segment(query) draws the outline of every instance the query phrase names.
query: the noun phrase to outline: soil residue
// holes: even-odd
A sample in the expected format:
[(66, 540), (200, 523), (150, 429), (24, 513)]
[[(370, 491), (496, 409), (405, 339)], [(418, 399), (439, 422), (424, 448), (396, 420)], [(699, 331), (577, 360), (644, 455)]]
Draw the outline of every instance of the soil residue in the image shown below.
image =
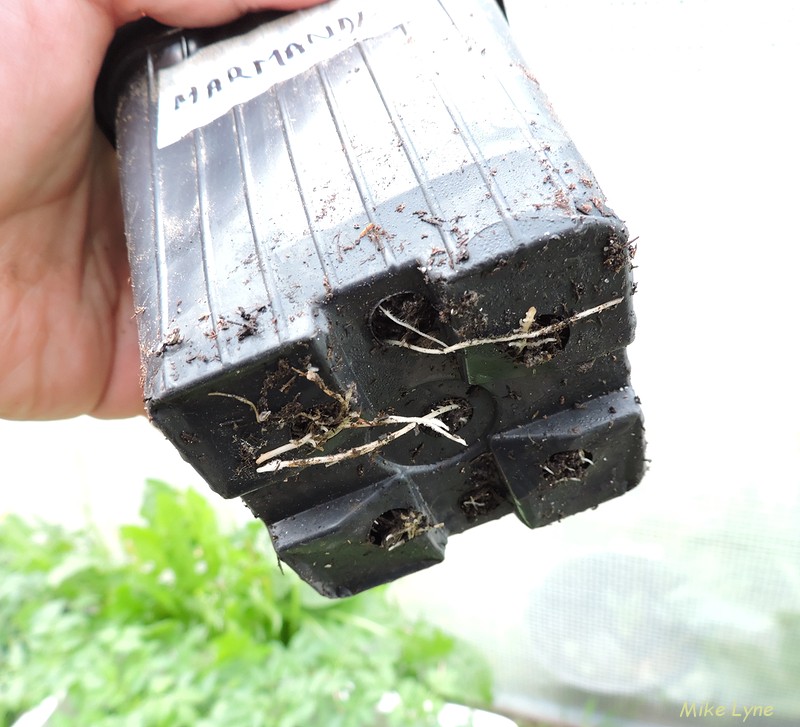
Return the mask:
[(423, 513), (413, 508), (395, 508), (384, 513), (374, 520), (367, 539), (373, 545), (391, 550), (430, 530), (434, 527)]
[(504, 498), (502, 494), (503, 488), (502, 478), (493, 455), (489, 453), (484, 453), (471, 462), (471, 473), (468, 481), (470, 488), (459, 500), (459, 507), (468, 521), (472, 522), (494, 510), (503, 502)]
[(629, 266), (636, 253), (637, 248), (635, 239), (628, 243), (613, 237), (611, 237), (607, 245), (603, 247), (603, 265), (612, 270), (615, 274), (619, 272), (627, 266)]
[[(311, 383), (293, 367), (289, 363), (287, 359), (280, 359), (274, 371), (270, 372), (265, 378), (258, 406), (264, 411), (272, 411), (269, 421), (272, 428), (288, 430), (291, 439), (300, 439), (309, 435), (313, 440), (324, 439), (327, 434), (341, 424), (349, 412), (345, 402), (336, 398), (328, 397), (322, 402), (309, 407), (300, 401), (303, 392), (309, 387), (318, 388)], [(271, 409), (269, 405), (270, 399), (275, 406), (276, 400), (286, 402), (276, 409)], [(309, 360), (304, 360), (301, 365), (306, 369), (309, 364)]]
[(544, 465), (540, 465), (542, 484), (551, 487), (566, 479), (580, 479), (588, 468), (593, 465), (591, 453), (581, 450), (574, 450), (553, 454)]

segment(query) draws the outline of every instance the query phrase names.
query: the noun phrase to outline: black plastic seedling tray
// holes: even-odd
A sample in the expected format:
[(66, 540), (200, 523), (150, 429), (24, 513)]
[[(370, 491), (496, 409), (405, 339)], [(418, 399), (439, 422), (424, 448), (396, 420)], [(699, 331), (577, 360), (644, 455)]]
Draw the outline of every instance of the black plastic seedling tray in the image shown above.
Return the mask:
[(507, 23), (491, 0), (417, 0), (411, 2), (337, 0), (308, 12), (257, 15), (223, 28), (189, 31), (142, 23), (126, 29), (113, 46), (97, 89), (100, 120), (117, 143), (148, 409), (153, 421), (218, 494), (241, 499), (268, 525), (278, 556), (326, 596), (345, 596), (441, 561), (448, 536), (513, 512), (529, 527), (539, 527), (622, 494), (636, 485), (643, 475), (643, 425), (625, 351), (633, 336), (631, 250), (626, 233), (510, 40)]

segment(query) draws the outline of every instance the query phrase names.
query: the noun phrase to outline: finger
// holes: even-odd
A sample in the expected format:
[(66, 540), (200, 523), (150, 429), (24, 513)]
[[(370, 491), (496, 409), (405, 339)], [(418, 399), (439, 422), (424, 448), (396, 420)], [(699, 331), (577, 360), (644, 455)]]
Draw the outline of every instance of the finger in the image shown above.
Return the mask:
[(270, 9), (283, 10), (294, 10), (320, 4), (324, 0), (107, 0), (110, 13), (117, 26), (147, 16), (165, 24), (177, 26), (199, 26), (220, 24), (234, 19), (248, 12)]

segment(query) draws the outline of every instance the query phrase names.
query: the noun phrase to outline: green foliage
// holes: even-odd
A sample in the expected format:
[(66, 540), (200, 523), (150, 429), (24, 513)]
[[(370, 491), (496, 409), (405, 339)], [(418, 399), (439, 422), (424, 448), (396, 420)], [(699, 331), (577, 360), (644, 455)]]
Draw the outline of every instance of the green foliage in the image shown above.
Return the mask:
[[(223, 532), (211, 506), (195, 491), (180, 492), (160, 482), (149, 482), (141, 513), (144, 524), (121, 527), (122, 557), (115, 557), (90, 531), (72, 532), (51, 525), (31, 525), (12, 515), (0, 522), (0, 725), (11, 725), (18, 715), (52, 694), (65, 695), (63, 706), (49, 724), (106, 727), (208, 727), (225, 724), (257, 727), (435, 725), (435, 713), (445, 700), (484, 705), (490, 698), (488, 669), (467, 647), (428, 625), (406, 621), (380, 589), (341, 601), (324, 600), (292, 574), (279, 572), (262, 526), (255, 522), (233, 532)], [(375, 709), (386, 692), (399, 693), (402, 705), (388, 715)]]

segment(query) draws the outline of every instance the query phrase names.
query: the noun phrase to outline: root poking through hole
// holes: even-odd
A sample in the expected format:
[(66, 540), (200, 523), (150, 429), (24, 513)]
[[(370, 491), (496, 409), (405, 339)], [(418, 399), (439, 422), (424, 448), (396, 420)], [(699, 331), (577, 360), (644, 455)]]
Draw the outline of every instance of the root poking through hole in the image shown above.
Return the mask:
[(374, 520), (368, 536), (368, 542), (379, 547), (383, 547), (390, 551), (395, 549), (424, 533), (434, 529), (443, 527), (443, 523), (431, 524), (428, 518), (421, 512), (412, 508), (395, 508), (384, 513)]
[(418, 344), (426, 339), (441, 346), (447, 345), (430, 334), (435, 330), (438, 317), (437, 312), (431, 303), (419, 293), (406, 292), (396, 294), (382, 300), (372, 314), (370, 323), (373, 334), (378, 341), (385, 342), (397, 340), (407, 344)]
[[(445, 424), (449, 432), (454, 433), (460, 430), (470, 422), (474, 413), (474, 409), (471, 403), (465, 398), (448, 398), (437, 405), (436, 410), (449, 409), (439, 417), (439, 420)], [(442, 436), (440, 433), (430, 432), (437, 436)]]
[[(354, 393), (352, 386), (343, 396), (329, 388), (315, 370), (309, 366), (306, 371), (286, 366), (285, 370), (314, 384), (331, 400), (325, 404), (291, 413), (290, 441), (261, 454), (255, 459), (256, 471), (260, 473), (275, 472), (285, 469), (322, 465), (329, 466), (376, 452), (392, 442), (421, 428), (425, 428), (435, 434), (449, 439), (463, 446), (468, 446), (464, 439), (452, 433), (452, 429), (461, 427), (471, 417), (471, 406), (467, 416), (464, 411), (465, 402), (452, 400), (441, 404), (423, 416), (409, 417), (397, 415), (385, 415), (372, 420), (364, 420), (359, 412), (353, 409)], [(306, 447), (321, 450), (326, 443), (345, 430), (361, 428), (377, 428), (400, 424), (400, 428), (363, 445), (351, 448), (334, 454), (292, 459), (281, 459), (282, 455)], [(212, 392), (208, 395), (230, 398), (247, 406), (253, 411), (257, 423), (262, 424), (270, 420), (271, 413), (267, 411), (261, 412), (253, 402), (241, 396), (220, 392)], [(450, 424), (439, 417), (456, 412)]]
[(591, 453), (583, 450), (574, 450), (553, 454), (545, 464), (539, 466), (542, 472), (541, 480), (543, 484), (551, 486), (565, 479), (581, 479), (586, 469), (594, 464)]
[(272, 412), (268, 411), (260, 412), (254, 403), (250, 400), (244, 397), (233, 394), (220, 392), (209, 392), (208, 396), (231, 398), (244, 404), (251, 408), (254, 413), (255, 417), (257, 423), (265, 423), (269, 418)]
[[(564, 350), (570, 336), (569, 326), (565, 325), (556, 331), (554, 335), (539, 339), (516, 341), (506, 344), (512, 353), (515, 360), (530, 368), (552, 360), (558, 353)], [(531, 307), (520, 322), (520, 332), (525, 334), (563, 323), (563, 318), (553, 315), (537, 315), (536, 307)]]
[(470, 463), (471, 471), (469, 481), (470, 489), (459, 499), (459, 507), (467, 519), (471, 522), (491, 512), (500, 506), (504, 499), (501, 475), (494, 457), (491, 453), (484, 453)]
[(459, 502), (459, 507), (469, 522), (471, 522), (488, 513), (496, 509), (501, 504), (502, 499), (496, 491), (488, 486), (485, 486), (475, 491), (468, 493), (461, 498)]
[[(323, 465), (328, 466), (376, 452), (392, 442), (414, 431), (421, 426), (464, 446), (468, 445), (461, 437), (451, 434), (446, 424), (437, 417), (458, 408), (456, 404), (436, 409), (422, 417), (387, 416), (369, 421), (361, 420), (358, 414), (352, 414), (354, 418), (345, 421), (332, 433), (320, 440), (307, 436), (260, 455), (256, 461), (258, 473), (275, 472), (284, 469)], [(402, 428), (380, 437), (372, 442), (330, 455), (285, 460), (275, 459), (280, 455), (307, 445), (320, 449), (323, 444), (345, 429), (362, 428), (373, 428), (404, 423)]]
[(530, 308), (518, 331), (507, 335), (471, 339), (447, 346), (444, 342), (425, 333), (380, 305), (376, 312), (381, 312), (388, 320), (414, 334), (418, 337), (424, 337), (436, 346), (422, 346), (413, 344), (406, 341), (407, 334), (399, 338), (383, 338), (383, 343), (408, 349), (420, 353), (435, 355), (445, 355), (469, 348), (489, 344), (509, 343), (519, 347), (520, 342), (527, 350), (533, 346), (557, 346), (562, 345), (561, 332), (565, 331), (572, 325), (584, 319), (612, 308), (623, 302), (625, 298), (617, 298), (553, 323), (534, 329), (536, 309)]

